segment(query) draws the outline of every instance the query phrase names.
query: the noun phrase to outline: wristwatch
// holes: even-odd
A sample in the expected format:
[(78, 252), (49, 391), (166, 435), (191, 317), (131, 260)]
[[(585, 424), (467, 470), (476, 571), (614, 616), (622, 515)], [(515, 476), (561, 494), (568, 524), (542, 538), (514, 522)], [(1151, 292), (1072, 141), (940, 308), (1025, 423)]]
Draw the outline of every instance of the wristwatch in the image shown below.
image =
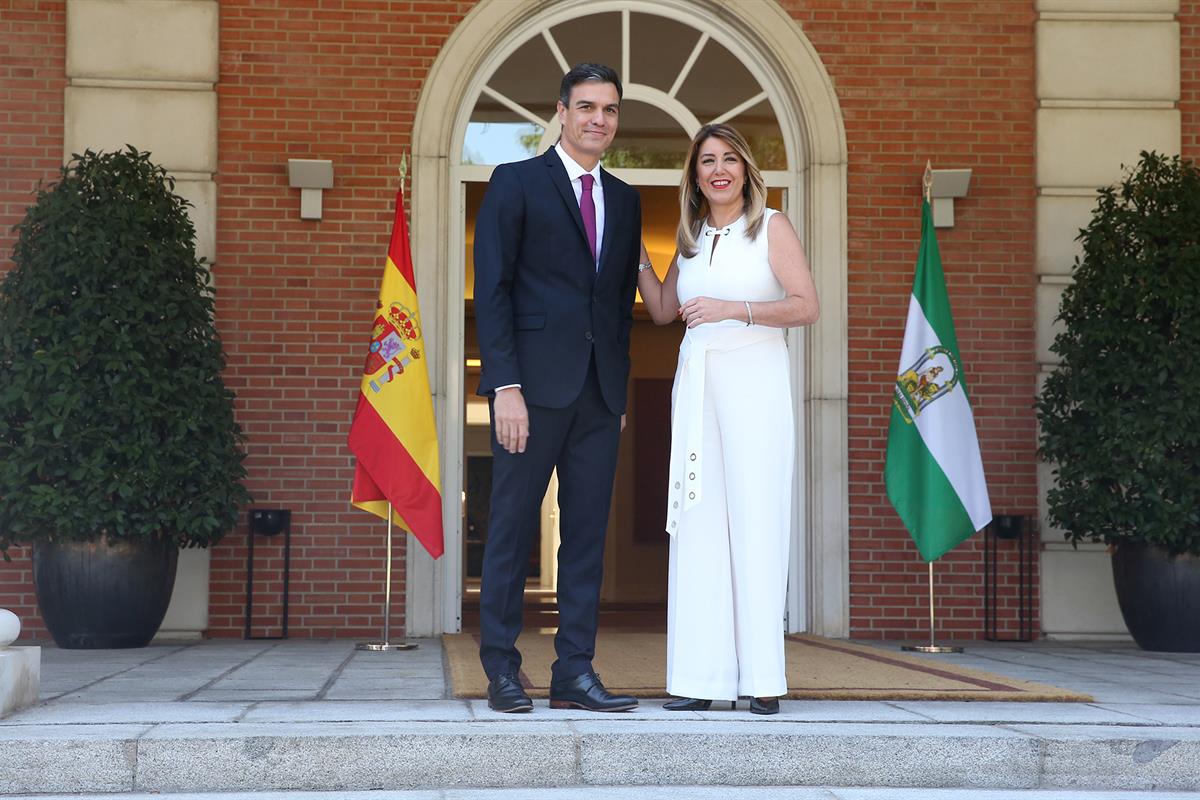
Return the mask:
[(639, 274), (644, 271), (652, 268), (652, 262), (643, 262), (638, 264), (638, 270)]

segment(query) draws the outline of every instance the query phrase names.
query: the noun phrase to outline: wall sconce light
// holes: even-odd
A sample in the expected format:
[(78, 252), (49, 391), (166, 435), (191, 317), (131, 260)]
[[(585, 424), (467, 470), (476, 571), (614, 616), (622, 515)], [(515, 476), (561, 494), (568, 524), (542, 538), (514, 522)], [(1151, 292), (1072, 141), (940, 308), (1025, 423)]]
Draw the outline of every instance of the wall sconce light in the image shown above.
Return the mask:
[(931, 191), (933, 219), (936, 228), (954, 227), (954, 198), (967, 196), (972, 172), (972, 169), (954, 169), (932, 170), (933, 180)]
[(331, 160), (311, 159), (288, 159), (289, 187), (301, 189), (301, 219), (322, 219), (322, 191), (333, 187), (333, 168)]

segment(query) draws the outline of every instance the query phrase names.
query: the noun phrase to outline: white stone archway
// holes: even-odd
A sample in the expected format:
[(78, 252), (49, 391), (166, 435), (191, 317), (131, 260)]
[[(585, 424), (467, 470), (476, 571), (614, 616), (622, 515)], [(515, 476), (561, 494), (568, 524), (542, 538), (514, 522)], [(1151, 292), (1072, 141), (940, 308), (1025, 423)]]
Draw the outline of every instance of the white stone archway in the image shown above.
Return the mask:
[(463, 324), (460, 311), (463, 293), (460, 183), (450, 179), (466, 118), (485, 81), (518, 42), (551, 17), (630, 9), (705, 21), (781, 101), (776, 110), (797, 151), (788, 155), (798, 197), (792, 217), (808, 252), (822, 306), (821, 320), (803, 338), (805, 371), (795, 388), (807, 411), (807, 459), (797, 474), (797, 494), (805, 498), (808, 551), (796, 554), (792, 568), (804, 571), (806, 620), (790, 619), (790, 627), (832, 636), (849, 635), (847, 327), (847, 151), (843, 120), (832, 83), (799, 25), (771, 0), (734, 7), (712, 0), (563, 0), (559, 2), (484, 0), (469, 13), (447, 41), (427, 77), (414, 121), (412, 185), (413, 244), (442, 454), (443, 505), (447, 539), (446, 555), (437, 564), (418, 548), (409, 548), (406, 589), (408, 634), (416, 637), (460, 629), (461, 577), (460, 489), (462, 484)]

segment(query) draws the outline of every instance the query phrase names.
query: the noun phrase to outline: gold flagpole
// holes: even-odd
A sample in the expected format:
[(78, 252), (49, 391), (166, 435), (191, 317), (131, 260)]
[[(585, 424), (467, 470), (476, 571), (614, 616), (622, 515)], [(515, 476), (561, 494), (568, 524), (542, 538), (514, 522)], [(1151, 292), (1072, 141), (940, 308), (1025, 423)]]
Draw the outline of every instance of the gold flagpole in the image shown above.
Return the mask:
[[(356, 645), (356, 650), (379, 651), (396, 651), (417, 649), (419, 644), (407, 641), (394, 643), (390, 641), (390, 619), (393, 549), (393, 516), (394, 512), (389, 503), (388, 511), (386, 545), (385, 596), (382, 640), (361, 642)], [(402, 157), (399, 169), (400, 185), (402, 195), (408, 170), (407, 152)]]
[(940, 646), (935, 644), (935, 629), (936, 625), (935, 618), (933, 571), (933, 561), (929, 561), (928, 567), (929, 611), (930, 624), (929, 645), (905, 645), (901, 647), (903, 651), (930, 653), (963, 653), (963, 648), (959, 646)]
[(923, 176), (923, 192), (925, 201), (932, 204), (931, 194), (933, 183), (933, 172), (930, 160), (927, 159), (926, 167)]

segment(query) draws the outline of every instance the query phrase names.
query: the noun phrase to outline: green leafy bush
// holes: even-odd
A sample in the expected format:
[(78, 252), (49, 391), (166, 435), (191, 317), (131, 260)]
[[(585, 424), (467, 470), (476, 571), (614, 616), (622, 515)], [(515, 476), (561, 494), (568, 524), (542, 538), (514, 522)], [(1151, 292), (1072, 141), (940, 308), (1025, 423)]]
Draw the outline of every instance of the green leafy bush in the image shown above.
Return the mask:
[(1158, 545), (1173, 553), (1200, 554), (1200, 170), (1191, 162), (1143, 151), (1139, 164), (1116, 186), (1101, 190), (1092, 220), (1080, 236), (1084, 251), (1074, 268), (1074, 283), (1065, 290), (1058, 317), (1066, 325), (1051, 348), (1063, 361), (1047, 379), (1037, 403), (1042, 457), (1054, 465), (1057, 484), (1048, 494), (1050, 518), (1071, 541), (1138, 542)]
[(12, 268), (0, 283), (0, 552), (14, 543), (57, 538), (73, 540), (119, 540), (163, 536), (182, 546), (208, 546), (233, 527), (239, 507), (250, 500), (245, 489), (241, 430), (234, 418), (233, 395), (221, 381), (225, 358), (213, 320), (214, 303), (207, 270), (195, 253), (194, 228), (187, 215), (188, 202), (173, 193), (174, 181), (144, 153), (132, 147), (120, 152), (76, 154), (53, 185), (42, 189), (16, 229)]

